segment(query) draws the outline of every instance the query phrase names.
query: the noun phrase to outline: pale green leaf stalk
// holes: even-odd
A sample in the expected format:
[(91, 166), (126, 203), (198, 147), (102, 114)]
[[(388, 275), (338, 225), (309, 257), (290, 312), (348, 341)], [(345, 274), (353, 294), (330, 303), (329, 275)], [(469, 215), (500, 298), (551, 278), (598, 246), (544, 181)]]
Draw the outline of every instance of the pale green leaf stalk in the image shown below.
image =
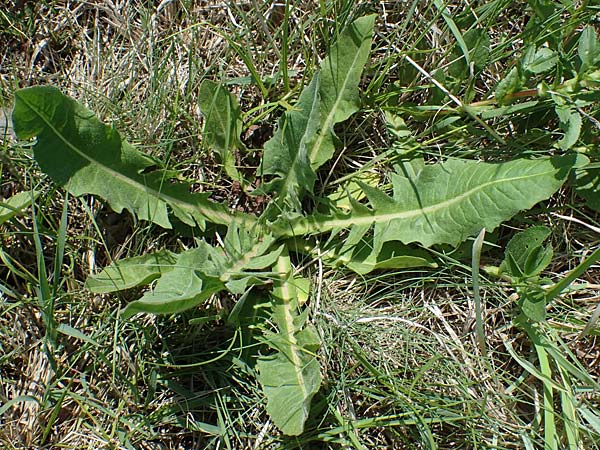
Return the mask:
[(298, 290), (289, 256), (285, 251), (278, 259), (275, 267), (279, 275), (276, 286), (272, 295), (273, 307), (272, 319), (278, 329), (278, 333), (266, 334), (266, 343), (276, 350), (275, 354), (259, 358), (257, 363), (259, 379), (267, 398), (267, 410), (273, 421), (286, 435), (300, 435), (303, 431), (305, 422), (309, 414), (311, 401), (321, 385), (320, 365), (315, 355), (320, 341), (313, 327), (305, 324), (306, 314), (299, 313)]

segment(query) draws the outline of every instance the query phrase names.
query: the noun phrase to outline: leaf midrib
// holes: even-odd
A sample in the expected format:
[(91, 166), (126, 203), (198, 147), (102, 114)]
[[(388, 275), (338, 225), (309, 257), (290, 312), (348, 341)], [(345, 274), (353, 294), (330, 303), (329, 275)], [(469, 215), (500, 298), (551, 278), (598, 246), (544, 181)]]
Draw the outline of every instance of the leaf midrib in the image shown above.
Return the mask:
[(291, 277), (289, 260), (289, 256), (283, 256), (278, 258), (277, 265), (277, 270), (280, 274), (281, 280), (281, 299), (283, 304), (284, 316), (284, 323), (280, 324), (283, 329), (281, 333), (287, 337), (291, 350), (291, 356), (298, 387), (299, 387), (302, 393), (303, 403), (302, 408), (305, 409), (305, 402), (309, 394), (306, 388), (302, 371), (303, 364), (297, 350), (298, 344), (295, 334), (295, 330), (292, 310), (294, 302), (295, 294), (291, 292), (291, 288), (290, 277)]

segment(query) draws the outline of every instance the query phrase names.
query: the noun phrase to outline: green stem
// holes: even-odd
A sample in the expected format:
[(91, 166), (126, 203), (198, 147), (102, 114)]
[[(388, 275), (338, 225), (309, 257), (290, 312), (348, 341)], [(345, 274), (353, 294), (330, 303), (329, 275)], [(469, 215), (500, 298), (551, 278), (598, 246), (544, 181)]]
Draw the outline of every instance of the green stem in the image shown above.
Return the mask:
[[(544, 444), (544, 450), (557, 450), (557, 436), (555, 422), (553, 387), (551, 383), (543, 380), (543, 410)], [(539, 329), (535, 326), (529, 323), (525, 322), (523, 326), (529, 337), (534, 345), (538, 359), (540, 371), (547, 380), (552, 380), (552, 371), (546, 348)]]

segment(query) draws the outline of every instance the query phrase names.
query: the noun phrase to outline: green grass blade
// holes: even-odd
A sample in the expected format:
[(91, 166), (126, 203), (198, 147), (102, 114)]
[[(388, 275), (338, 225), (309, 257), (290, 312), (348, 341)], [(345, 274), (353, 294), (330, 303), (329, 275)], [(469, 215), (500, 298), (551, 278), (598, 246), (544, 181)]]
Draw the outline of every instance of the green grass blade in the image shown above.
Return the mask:
[(58, 231), (55, 255), (53, 279), (53, 283), (52, 288), (53, 296), (57, 296), (59, 287), (65, 250), (68, 220), (68, 202), (69, 198), (68, 193), (65, 197)]
[(467, 67), (471, 63), (470, 58), (469, 49), (463, 37), (461, 32), (456, 24), (452, 18), (452, 16), (446, 5), (443, 2), (443, 0), (433, 0), (434, 5), (438, 8), (448, 27), (454, 36), (464, 56)]
[(549, 302), (562, 292), (600, 258), (600, 248), (598, 248), (589, 256), (574, 269), (564, 278), (553, 286), (546, 294), (546, 301)]

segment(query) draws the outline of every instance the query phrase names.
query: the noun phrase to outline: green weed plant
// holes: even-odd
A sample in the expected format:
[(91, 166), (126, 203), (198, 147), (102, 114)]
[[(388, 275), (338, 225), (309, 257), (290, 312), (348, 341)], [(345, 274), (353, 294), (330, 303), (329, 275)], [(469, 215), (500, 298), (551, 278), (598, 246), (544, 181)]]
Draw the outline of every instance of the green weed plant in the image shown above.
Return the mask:
[[(554, 156), (515, 159), (500, 163), (452, 158), (430, 165), (421, 154), (403, 147), (389, 176), (391, 190), (379, 179), (360, 173), (332, 195), (333, 186), (321, 186), (318, 175), (332, 159), (339, 143), (334, 127), (359, 111), (361, 103), (359, 85), (370, 52), (375, 16), (365, 16), (355, 21), (341, 33), (317, 72), (291, 106), (287, 101), (273, 137), (264, 145), (261, 164), (252, 178), (237, 168), (235, 154), (245, 150), (240, 138), (242, 115), (236, 98), (217, 82), (205, 81), (200, 88), (199, 103), (205, 117), (204, 138), (220, 159), (226, 175), (253, 195), (269, 197), (268, 207), (259, 215), (229, 209), (228, 205), (211, 200), (209, 193), (190, 193), (190, 185), (177, 181), (177, 174), (162, 167), (122, 138), (116, 129), (99, 121), (93, 113), (52, 86), (37, 86), (17, 91), (13, 116), (14, 128), (20, 141), (35, 139), (33, 154), (40, 168), (73, 196), (92, 194), (105, 200), (115, 212), (128, 211), (137, 218), (170, 230), (182, 224), (204, 234), (193, 248), (177, 252), (163, 250), (114, 262), (87, 280), (86, 287), (94, 293), (108, 293), (140, 286), (150, 286), (140, 298), (127, 304), (120, 315), (127, 320), (139, 313), (174, 314), (203, 305), (214, 295), (227, 292), (238, 299), (234, 306), (206, 319), (221, 318), (242, 331), (245, 347), (257, 342), (256, 351), (244, 353), (249, 370), (257, 376), (267, 400), (267, 410), (276, 426), (287, 435), (301, 434), (322, 381), (318, 356), (320, 339), (305, 304), (311, 293), (310, 282), (294, 268), (295, 253), (317, 255), (326, 264), (365, 274), (377, 269), (420, 267), (436, 265), (427, 249), (444, 243), (454, 247), (484, 230), (492, 230), (518, 213), (554, 195), (573, 173), (579, 190), (592, 203), (598, 201), (598, 169), (583, 151), (576, 151), (584, 107), (594, 100), (600, 77), (600, 46), (592, 28), (585, 28), (578, 43), (579, 65), (572, 80), (551, 86), (544, 82), (530, 90), (526, 85), (530, 75), (552, 70), (559, 57), (547, 47), (531, 47), (498, 85), (494, 101), (462, 106), (464, 113), (480, 121), (521, 108), (532, 108), (532, 104), (513, 104), (526, 87), (534, 98), (551, 97), (563, 133)], [(541, 244), (526, 252), (516, 251), (520, 239), (541, 241), (545, 232), (536, 228), (509, 244), (505, 261), (500, 268), (517, 283), (527, 280), (520, 292), (524, 325), (542, 321), (549, 294), (532, 281), (548, 263), (553, 253)], [(467, 63), (486, 50), (483, 37), (471, 32), (458, 43)], [(6, 220), (31, 203), (32, 197), (19, 195), (0, 206), (0, 220)], [(407, 138), (403, 120), (390, 114), (388, 123), (402, 144)], [(208, 224), (222, 237), (216, 245), (209, 239)], [(51, 298), (51, 286), (44, 286), (44, 298)]]

